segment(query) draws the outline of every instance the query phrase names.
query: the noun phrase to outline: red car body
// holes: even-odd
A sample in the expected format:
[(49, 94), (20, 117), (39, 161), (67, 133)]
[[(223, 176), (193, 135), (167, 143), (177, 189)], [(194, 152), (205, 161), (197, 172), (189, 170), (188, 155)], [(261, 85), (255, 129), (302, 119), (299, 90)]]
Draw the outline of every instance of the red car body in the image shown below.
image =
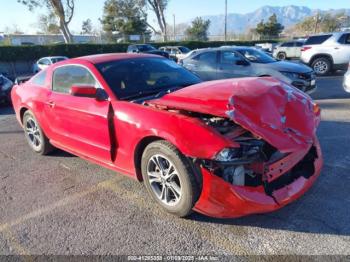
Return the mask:
[[(202, 183), (201, 194), (194, 208), (197, 212), (214, 217), (237, 217), (255, 213), (269, 212), (280, 208), (295, 200), (305, 193), (314, 183), (320, 174), (323, 161), (320, 146), (315, 133), (320, 121), (320, 110), (308, 96), (281, 82), (271, 78), (251, 78), (206, 82), (188, 87), (143, 104), (139, 104), (118, 100), (95, 65), (102, 62), (153, 56), (129, 54), (116, 55), (112, 54), (71, 59), (54, 65), (48, 68), (44, 86), (38, 86), (31, 80), (24, 84), (13, 87), (12, 98), (18, 121), (22, 123), (23, 113), (31, 109), (44, 132), (54, 146), (113, 170), (141, 180), (140, 160), (144, 149), (150, 142), (161, 139), (172, 143), (188, 158), (194, 159), (201, 176)], [(229, 119), (258, 138), (262, 139), (277, 149), (284, 157), (272, 163), (267, 162), (249, 166), (255, 170), (262, 170), (264, 185), (252, 187), (232, 185), (216, 175), (213, 169), (202, 163), (212, 160), (223, 148), (240, 147), (233, 138), (239, 135), (239, 130), (223, 136), (214, 128), (206, 124), (198, 118), (189, 116), (186, 112), (205, 114)], [(73, 64), (80, 65), (88, 69), (95, 77), (108, 94), (109, 99), (105, 101), (56, 93), (51, 90), (53, 71), (59, 67)], [(299, 164), (298, 175), (285, 175), (290, 173)], [(306, 158), (312, 150), (313, 157)], [(303, 174), (303, 166), (308, 174)]]

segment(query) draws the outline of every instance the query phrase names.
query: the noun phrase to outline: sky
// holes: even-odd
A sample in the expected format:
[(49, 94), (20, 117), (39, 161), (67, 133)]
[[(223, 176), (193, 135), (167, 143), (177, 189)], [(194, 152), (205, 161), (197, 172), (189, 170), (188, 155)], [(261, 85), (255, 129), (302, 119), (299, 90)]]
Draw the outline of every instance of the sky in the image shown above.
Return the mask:
[[(166, 15), (169, 23), (173, 23), (173, 16), (175, 13), (176, 23), (188, 22), (193, 18), (199, 16), (223, 14), (225, 0), (170, 0)], [(331, 1), (327, 0), (250, 0), (244, 2), (236, 0), (228, 0), (228, 13), (245, 13), (252, 12), (260, 7), (264, 5), (279, 6), (293, 5), (302, 6), (306, 6), (313, 9), (327, 9), (350, 8), (350, 0), (335, 0)], [(28, 11), (25, 6), (18, 3), (17, 0), (0, 0), (0, 33), (7, 27), (14, 28), (15, 26), (25, 33), (35, 33), (38, 17), (41, 13), (45, 13), (45, 10), (37, 10), (33, 12)], [(76, 4), (76, 13), (70, 25), (71, 30), (75, 32), (81, 32), (82, 21), (90, 18), (95, 28), (100, 26), (99, 19), (102, 15), (104, 0), (75, 0)], [(150, 14), (149, 19), (150, 24), (156, 24), (156, 18)]]

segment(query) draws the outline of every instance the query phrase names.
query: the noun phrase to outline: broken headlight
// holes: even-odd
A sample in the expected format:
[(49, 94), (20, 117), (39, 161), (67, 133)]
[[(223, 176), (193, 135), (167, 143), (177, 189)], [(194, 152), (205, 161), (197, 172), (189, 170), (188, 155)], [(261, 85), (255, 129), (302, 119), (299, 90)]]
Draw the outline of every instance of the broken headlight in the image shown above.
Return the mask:
[(215, 160), (221, 162), (228, 162), (238, 158), (241, 157), (241, 149), (239, 148), (225, 148), (216, 155)]

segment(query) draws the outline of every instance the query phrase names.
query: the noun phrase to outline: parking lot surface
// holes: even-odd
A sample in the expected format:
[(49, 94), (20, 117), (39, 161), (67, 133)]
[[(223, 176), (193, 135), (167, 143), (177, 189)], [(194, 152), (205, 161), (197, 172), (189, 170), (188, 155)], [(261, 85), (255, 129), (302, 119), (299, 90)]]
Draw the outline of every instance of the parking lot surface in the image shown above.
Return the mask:
[(61, 151), (57, 151), (50, 156), (42, 157), (35, 155), (27, 145), (23, 133), (10, 108), (0, 108), (0, 255), (60, 255), (64, 254), (75, 255), (158, 255), (242, 255), (255, 254), (350, 255), (350, 222), (349, 218), (350, 202), (350, 156), (349, 152), (350, 138), (350, 94), (346, 94), (341, 87), (342, 75), (320, 78), (318, 82), (319, 88), (312, 96), (320, 104), (323, 111), (319, 135), (324, 154), (325, 164), (321, 177), (310, 191), (299, 200), (277, 212), (235, 219), (213, 219), (195, 213), (189, 219), (179, 219), (161, 211), (150, 198), (140, 183)]

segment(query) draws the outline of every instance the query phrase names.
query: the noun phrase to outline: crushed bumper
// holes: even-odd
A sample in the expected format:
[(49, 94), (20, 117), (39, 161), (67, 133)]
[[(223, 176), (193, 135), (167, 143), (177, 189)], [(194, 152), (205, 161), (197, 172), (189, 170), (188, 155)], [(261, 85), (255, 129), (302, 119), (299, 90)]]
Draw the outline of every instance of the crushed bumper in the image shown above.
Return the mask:
[[(203, 182), (203, 186), (202, 193), (194, 209), (198, 212), (212, 217), (223, 218), (234, 218), (254, 214), (271, 212), (279, 209), (285, 206), (299, 198), (315, 183), (321, 172), (323, 161), (321, 149), (316, 137), (314, 143), (317, 153), (317, 157), (313, 164), (313, 174), (307, 178), (301, 175), (289, 183), (282, 187), (275, 187), (269, 196), (266, 192), (266, 188), (262, 185), (257, 187), (237, 186), (232, 185), (226, 182), (221, 178), (211, 173), (208, 169), (202, 168)], [(287, 172), (276, 179), (283, 179), (283, 176), (287, 176)], [(275, 182), (271, 181), (271, 185)]]

